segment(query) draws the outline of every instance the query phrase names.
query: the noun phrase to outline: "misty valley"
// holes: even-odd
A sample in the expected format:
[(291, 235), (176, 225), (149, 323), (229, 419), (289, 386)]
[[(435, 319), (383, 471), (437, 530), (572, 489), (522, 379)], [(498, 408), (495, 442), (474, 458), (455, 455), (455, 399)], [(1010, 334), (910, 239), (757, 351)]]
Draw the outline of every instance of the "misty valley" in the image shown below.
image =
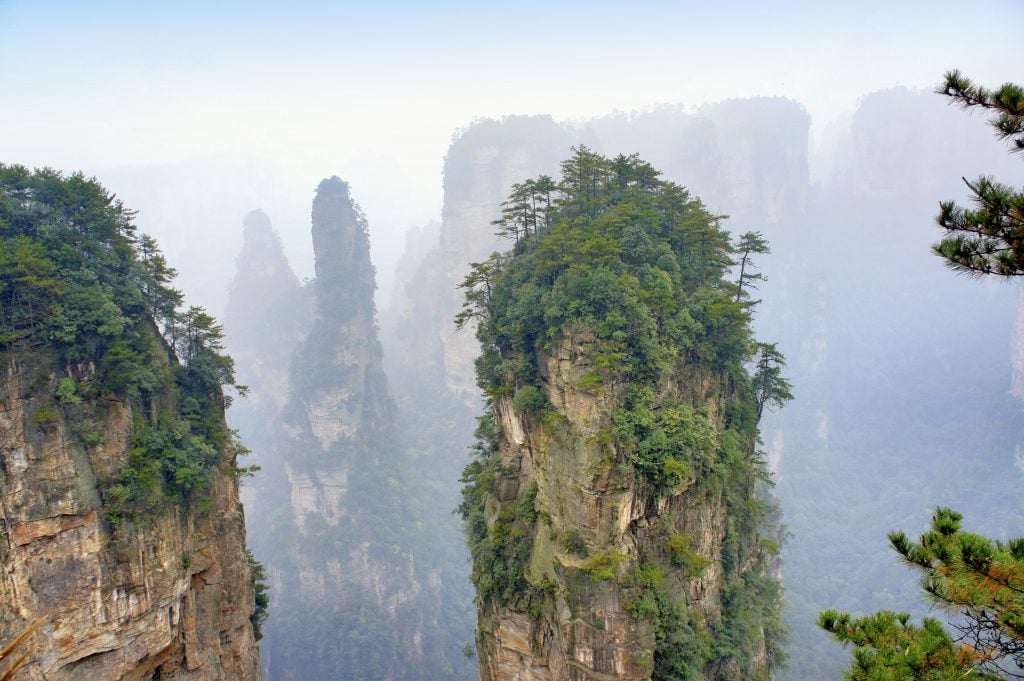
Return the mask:
[[(360, 185), (344, 176), (309, 177), (311, 193), (292, 197), (311, 217), (298, 227), (258, 200), (229, 218), (233, 241), (205, 239), (170, 201), (183, 226), (149, 236), (146, 210), (117, 198), (119, 178), (134, 191), (152, 180), (155, 206), (181, 186), (143, 173), (37, 169), (0, 157), (0, 342), (7, 365), (0, 383), (0, 681), (99, 679), (210, 681), (612, 681), (1024, 678), (1024, 296), (1012, 277), (1024, 273), (1023, 89), (1009, 84), (990, 92), (952, 71), (937, 92), (893, 88), (871, 92), (815, 139), (805, 106), (784, 96), (727, 99), (693, 108), (666, 106), (565, 121), (544, 114), (480, 118), (455, 133), (443, 159), (443, 204), (407, 232), (392, 272), (375, 265), (374, 216), (360, 207)], [(173, 257), (190, 249), (208, 251), (213, 268)]]

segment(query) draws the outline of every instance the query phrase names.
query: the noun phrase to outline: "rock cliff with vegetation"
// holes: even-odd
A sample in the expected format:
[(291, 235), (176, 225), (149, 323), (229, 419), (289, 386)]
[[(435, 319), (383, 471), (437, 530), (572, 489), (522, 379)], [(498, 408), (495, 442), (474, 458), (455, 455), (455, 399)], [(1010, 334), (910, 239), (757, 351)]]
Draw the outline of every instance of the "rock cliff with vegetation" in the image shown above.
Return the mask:
[(606, 159), (580, 147), (563, 166), (559, 183), (544, 175), (514, 185), (497, 228), (515, 241), (513, 251), (476, 263), (462, 284), (467, 298), (457, 322), (478, 321), (481, 353), (475, 368), (487, 401), (473, 461), (465, 470), (462, 510), (472, 557), (478, 609), (477, 646), (483, 679), (768, 679), (780, 661), (779, 589), (774, 570), (778, 529), (771, 501), (763, 489), (767, 474), (757, 449), (757, 423), (763, 408), (790, 397), (774, 347), (753, 341), (750, 329), (749, 279), (727, 279), (734, 248), (716, 218), (683, 188), (660, 179), (658, 172), (635, 156)]
[(256, 639), (267, 602), (258, 564), (246, 550), (244, 520), (238, 493), (238, 446), (224, 420), (224, 386), (234, 385), (232, 360), (222, 353), (220, 327), (201, 308), (182, 309), (181, 295), (169, 285), (174, 275), (150, 238), (138, 235), (129, 212), (92, 179), (0, 165), (0, 340), (5, 354), (0, 388), (0, 642), (15, 644), (0, 657), (0, 676), (16, 679), (225, 679), (253, 681), (261, 677)]
[[(573, 138), (549, 116), (510, 116), (500, 121), (486, 120), (472, 125), (455, 138), (446, 156), (444, 168), (444, 198), (439, 257), (437, 263), (445, 279), (447, 291), (454, 292), (471, 263), (486, 257), (498, 244), (492, 229), (486, 228), (497, 216), (498, 206), (513, 184), (540, 173), (553, 173)], [(442, 314), (436, 317), (444, 349), (444, 376), (448, 389), (471, 402), (474, 398), (473, 359), (478, 352), (472, 334), (456, 334), (448, 322), (458, 309), (459, 302), (455, 293), (448, 293), (442, 301)]]

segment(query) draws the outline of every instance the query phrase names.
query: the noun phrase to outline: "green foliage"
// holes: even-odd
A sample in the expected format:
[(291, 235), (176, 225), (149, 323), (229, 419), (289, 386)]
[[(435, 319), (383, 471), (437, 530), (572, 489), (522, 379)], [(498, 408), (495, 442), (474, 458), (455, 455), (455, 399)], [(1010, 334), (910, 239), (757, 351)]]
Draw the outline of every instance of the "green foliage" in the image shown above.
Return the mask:
[(64, 377), (58, 383), (56, 394), (57, 401), (61, 404), (66, 406), (73, 407), (80, 405), (82, 400), (79, 394), (78, 384), (73, 378)]
[[(962, 516), (949, 508), (938, 508), (932, 518), (932, 528), (915, 544), (902, 532), (890, 532), (889, 542), (907, 564), (923, 572), (922, 587), (930, 599), (942, 608), (960, 614), (951, 625), (958, 633), (955, 641), (936, 619), (926, 618), (920, 628), (909, 623), (909, 615), (884, 611), (858, 619), (830, 610), (821, 614), (818, 624), (841, 642), (854, 645), (854, 662), (847, 679), (903, 678), (940, 679), (951, 678), (1021, 678), (1024, 668), (1024, 538), (1002, 543), (961, 529)], [(952, 270), (970, 275), (1018, 276), (1024, 273), (1024, 193), (983, 176), (973, 183), (966, 181), (977, 209), (968, 210), (950, 201), (941, 203), (936, 221), (947, 235), (931, 248)], [(1007, 82), (995, 93), (974, 84), (957, 70), (946, 73), (944, 85), (936, 91), (964, 109), (980, 108), (995, 114), (990, 121), (1000, 139), (1010, 141), (1014, 151), (1024, 151), (1024, 87)]]
[(756, 674), (755, 658), (763, 653), (761, 645), (763, 640), (770, 659), (769, 670), (785, 667), (786, 657), (783, 649), (788, 633), (782, 619), (782, 589), (779, 581), (762, 570), (747, 570), (737, 579), (731, 580), (723, 592), (723, 607), (722, 620), (714, 628), (714, 642), (716, 657), (721, 660), (729, 660), (731, 667), (740, 672), (732, 677), (738, 679), (770, 679), (770, 674)]
[(204, 423), (180, 418), (168, 409), (160, 413), (156, 424), (149, 424), (137, 416), (134, 422), (127, 457), (127, 462), (121, 471), (116, 485), (105, 494), (108, 518), (116, 525), (123, 519), (136, 519), (142, 514), (159, 510), (169, 502), (187, 502), (209, 486), (214, 468), (221, 460), (221, 452), (213, 443), (209, 434), (202, 431)]
[(44, 426), (52, 424), (56, 422), (58, 418), (58, 413), (51, 405), (43, 405), (34, 410), (31, 418), (33, 423), (37, 426)]
[(639, 476), (646, 479), (659, 490), (669, 493), (691, 479), (695, 472), (710, 474), (719, 451), (719, 435), (706, 414), (700, 414), (687, 404), (658, 404), (653, 389), (645, 387), (631, 389), (619, 408), (611, 415), (619, 445), (632, 453), (632, 461)]
[(586, 558), (588, 555), (588, 548), (579, 530), (571, 528), (564, 532), (560, 538), (560, 543), (563, 549), (568, 552)]
[(682, 569), (689, 575), (697, 577), (701, 576), (706, 568), (712, 562), (692, 550), (692, 539), (681, 533), (673, 533), (666, 542), (666, 548), (669, 552), (673, 565)]
[(666, 368), (682, 349), (704, 354), (720, 365), (741, 365), (750, 351), (748, 313), (731, 298), (732, 284), (723, 279), (733, 251), (726, 232), (719, 227), (720, 217), (711, 214), (682, 188), (659, 179), (656, 171), (635, 156), (605, 159), (582, 147), (563, 166), (563, 179), (552, 192), (551, 208), (524, 239), (517, 241), (511, 258), (495, 254), (484, 263), (476, 264), (463, 286), (468, 292), (462, 319), (476, 316), (487, 322), (479, 329), (483, 346), (506, 349), (502, 357), (526, 356), (560, 337), (566, 329), (581, 324), (594, 330), (610, 351), (617, 352), (631, 374), (644, 375)]
[(883, 611), (858, 619), (829, 609), (819, 616), (819, 625), (842, 643), (853, 646), (854, 665), (843, 677), (849, 681), (880, 681), (886, 679), (915, 679), (941, 681), (949, 679), (1000, 679), (999, 675), (986, 673), (978, 668), (979, 654), (965, 647), (956, 645), (941, 623), (932, 618), (925, 618), (922, 628), (909, 624), (909, 614)]
[[(132, 213), (96, 182), (78, 173), (68, 177), (49, 169), (32, 172), (22, 166), (0, 164), (0, 343), (15, 351), (34, 351), (41, 346), (54, 351), (57, 366), (64, 374), (51, 394), (86, 447), (100, 442), (95, 422), (103, 417), (105, 397), (128, 401), (135, 416), (125, 465), (114, 480), (101, 481), (107, 515), (115, 524), (163, 508), (168, 503), (190, 503), (209, 486), (213, 470), (222, 460), (230, 439), (223, 418), (223, 385), (234, 385), (233, 362), (223, 351), (221, 327), (200, 307), (181, 310), (182, 295), (170, 286), (174, 276), (152, 238), (137, 235)], [(48, 403), (37, 408), (32, 417), (37, 426), (56, 422), (59, 413)]]
[(899, 670), (910, 664), (918, 678), (947, 678), (941, 675), (954, 670), (969, 678), (999, 678), (1011, 667), (1017, 667), (1016, 676), (1024, 671), (1024, 538), (1002, 543), (961, 529), (962, 516), (953, 510), (939, 507), (933, 516), (931, 529), (913, 543), (902, 531), (889, 533), (890, 543), (905, 562), (923, 573), (922, 584), (924, 591), (935, 604), (947, 610), (961, 613), (951, 626), (959, 633), (955, 641), (936, 620), (926, 619), (921, 629), (909, 624), (909, 615), (883, 612), (855, 620), (848, 615), (829, 611), (821, 615), (819, 624), (842, 642), (854, 644), (854, 664), (850, 678), (870, 678), (856, 675), (877, 670)]
[(974, 84), (956, 69), (945, 74), (945, 82), (936, 92), (951, 98), (953, 102), (965, 109), (976, 107), (991, 111), (994, 115), (990, 122), (1000, 140), (1009, 141), (1014, 151), (1024, 151), (1024, 87), (1011, 83), (1005, 83), (995, 92)]
[[(982, 176), (973, 182), (966, 181), (975, 209), (964, 208), (951, 201), (942, 202), (935, 222), (947, 232), (943, 239), (933, 246), (933, 252), (943, 258), (952, 270), (974, 276), (989, 274), (1001, 276), (1021, 276), (1024, 272), (1024, 194), (1013, 187), (1002, 184), (989, 177)], [(936, 91), (967, 110), (977, 108), (994, 113), (989, 125), (996, 129), (998, 139), (1010, 141), (1014, 151), (1024, 151), (1024, 87), (1008, 82), (993, 92), (974, 84), (957, 70), (946, 73), (944, 85)]]
[[(752, 231), (741, 234), (735, 245), (735, 250), (740, 256), (738, 263), (739, 271), (736, 286), (736, 300), (739, 301), (750, 297), (750, 289), (756, 289), (755, 281), (764, 281), (764, 276), (758, 272), (753, 261), (753, 254), (767, 254), (771, 252), (768, 242), (761, 233)], [(748, 304), (754, 304), (759, 301), (754, 301)]]
[(538, 388), (531, 385), (523, 387), (516, 391), (513, 399), (512, 406), (517, 413), (535, 416), (541, 415), (549, 406), (547, 399), (543, 392)]
[(651, 621), (655, 632), (652, 680), (669, 681), (697, 680), (706, 678), (704, 671), (706, 667), (715, 657), (712, 638), (709, 631), (701, 624), (692, 620), (683, 604), (673, 599), (667, 586), (665, 568), (656, 563), (644, 563), (629, 576), (629, 581), (639, 589), (639, 597), (625, 606), (634, 619)]
[[(537, 512), (535, 506), (537, 488), (535, 484), (522, 491), (520, 498), (503, 506), (493, 524), (488, 528), (486, 513), (486, 501), (495, 479), (494, 462), (477, 459), (466, 468), (463, 475), (463, 501), (458, 508), (464, 519), (468, 543), (473, 560), (472, 579), (482, 600), (506, 604), (518, 597), (527, 596), (531, 589), (526, 577), (525, 568), (532, 548)], [(496, 436), (493, 430), (493, 417), (488, 414), (480, 418), (478, 430), (478, 446), (489, 452), (496, 447)]]
[(923, 573), (922, 586), (932, 601), (940, 607), (959, 611), (962, 617), (952, 625), (960, 634), (958, 640), (966, 643), (974, 650), (984, 653), (983, 668), (991, 660), (1010, 660), (1019, 670), (1024, 671), (1024, 539), (1015, 539), (1004, 543), (961, 529), (962, 515), (948, 508), (938, 508), (933, 517), (931, 529), (920, 537), (918, 542), (911, 542), (902, 531), (889, 533), (890, 542), (906, 563)]
[(761, 419), (765, 406), (780, 408), (789, 400), (793, 399), (790, 382), (782, 376), (782, 369), (785, 365), (785, 360), (774, 343), (757, 343), (757, 354), (755, 362), (755, 371), (752, 379), (757, 407), (757, 420)]
[(262, 637), (262, 626), (269, 614), (270, 597), (266, 571), (262, 563), (254, 557), (251, 551), (246, 549), (246, 558), (250, 570), (251, 582), (254, 594), (254, 609), (250, 617), (250, 621), (254, 629), (255, 637), (258, 642)]
[(600, 374), (595, 370), (584, 375), (577, 383), (576, 388), (581, 391), (599, 395), (603, 390), (603, 381)]
[(615, 580), (617, 576), (621, 564), (626, 560), (627, 556), (619, 551), (610, 550), (591, 554), (583, 564), (582, 569), (590, 574), (593, 579), (597, 581), (602, 581)]
[(0, 341), (11, 347), (36, 347), (44, 342), (57, 349), (64, 363), (93, 363), (99, 368), (100, 382), (95, 389), (131, 399), (159, 393), (168, 386), (166, 350), (152, 336), (155, 327), (184, 364), (215, 390), (234, 383), (232, 362), (223, 352), (221, 328), (199, 307), (181, 311), (181, 293), (169, 286), (174, 276), (151, 237), (137, 235), (130, 211), (93, 180), (77, 174), (67, 177), (49, 169), (32, 172), (22, 166), (0, 164)]

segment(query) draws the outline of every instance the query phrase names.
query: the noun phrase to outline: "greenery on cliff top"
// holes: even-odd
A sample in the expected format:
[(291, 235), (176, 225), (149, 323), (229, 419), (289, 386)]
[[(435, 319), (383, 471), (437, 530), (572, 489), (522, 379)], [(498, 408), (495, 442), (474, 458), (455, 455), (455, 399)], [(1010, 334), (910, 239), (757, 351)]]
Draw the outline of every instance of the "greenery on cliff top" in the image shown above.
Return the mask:
[[(757, 564), (759, 531), (765, 511), (753, 492), (756, 479), (767, 477), (756, 450), (757, 422), (764, 408), (779, 405), (792, 396), (781, 371), (783, 359), (773, 345), (757, 343), (750, 334), (751, 292), (759, 277), (752, 257), (768, 248), (758, 233), (747, 233), (734, 245), (716, 216), (682, 187), (660, 179), (658, 171), (634, 155), (607, 159), (580, 147), (562, 166), (561, 181), (543, 176), (515, 185), (497, 222), (498, 233), (515, 241), (511, 251), (474, 264), (462, 285), (467, 298), (456, 324), (477, 320), (482, 353), (477, 362), (477, 381), (490, 400), (511, 396), (513, 409), (543, 427), (560, 419), (545, 397), (537, 358), (571, 335), (589, 344), (592, 369), (575, 388), (596, 394), (615, 389), (620, 396), (609, 427), (597, 437), (608, 446), (607, 470), (634, 475), (638, 484), (655, 496), (674, 496), (691, 485), (725, 501), (729, 525), (721, 559), (727, 575), (723, 621), (709, 625), (691, 623), (680, 599), (659, 580), (632, 579), (639, 595), (635, 612), (653, 621), (658, 640), (653, 656), (655, 679), (697, 678), (712, 667), (716, 678), (754, 678), (762, 633), (767, 639), (769, 664), (781, 661), (778, 583)], [(524, 491), (488, 525), (487, 506), (503, 481), (492, 407), (482, 419), (474, 459), (465, 469), (462, 511), (474, 564), (473, 577), (480, 599), (538, 613), (557, 584), (531, 584), (526, 575), (540, 509), (533, 508), (535, 487)], [(628, 567), (590, 571), (593, 579), (611, 579)], [(725, 413), (713, 413), (705, 399), (720, 397)], [(739, 279), (731, 278), (734, 254), (740, 254)], [(650, 555), (639, 559), (672, 562), (665, 556)], [(706, 396), (695, 385), (710, 380)]]
[(126, 401), (132, 406), (133, 422), (126, 463), (116, 479), (101, 482), (106, 515), (115, 524), (126, 518), (139, 518), (170, 503), (187, 503), (202, 497), (214, 470), (231, 450), (239, 451), (223, 419), (223, 385), (234, 385), (233, 362), (223, 351), (221, 327), (201, 307), (182, 308), (182, 294), (170, 285), (176, 273), (168, 266), (152, 238), (137, 234), (132, 213), (96, 182), (78, 173), (67, 177), (49, 168), (33, 172), (20, 165), (0, 165), (0, 346), (14, 351), (55, 353), (57, 378), (52, 393), (42, 398), (32, 417), (35, 425), (44, 429), (56, 421), (58, 407), (86, 447), (100, 443), (96, 423), (103, 421), (107, 397)]
[[(615, 444), (632, 454), (630, 462), (639, 475), (661, 492), (670, 492), (692, 476), (731, 475), (732, 464), (759, 470), (760, 462), (741, 451), (756, 438), (756, 424), (765, 406), (779, 405), (791, 397), (789, 383), (781, 376), (782, 357), (773, 345), (754, 342), (751, 334), (749, 293), (759, 276), (751, 262), (751, 253), (767, 251), (767, 246), (757, 233), (744, 234), (740, 241), (742, 267), (737, 281), (728, 277), (736, 248), (720, 225), (723, 216), (713, 215), (683, 188), (659, 178), (659, 172), (635, 156), (606, 159), (581, 147), (563, 166), (561, 183), (545, 176), (516, 185), (497, 223), (500, 232), (516, 240), (512, 251), (475, 264), (463, 284), (467, 299), (456, 321), (460, 325), (477, 318), (482, 354), (477, 363), (478, 382), (488, 396), (513, 395), (516, 411), (541, 415), (546, 409), (536, 358), (564, 336), (582, 328), (594, 335), (594, 369), (577, 388), (598, 393), (612, 380), (628, 385), (622, 407), (613, 416)], [(723, 434), (716, 431), (707, 414), (680, 395), (669, 399), (659, 393), (663, 379), (676, 373), (702, 370), (721, 377), (728, 405)]]

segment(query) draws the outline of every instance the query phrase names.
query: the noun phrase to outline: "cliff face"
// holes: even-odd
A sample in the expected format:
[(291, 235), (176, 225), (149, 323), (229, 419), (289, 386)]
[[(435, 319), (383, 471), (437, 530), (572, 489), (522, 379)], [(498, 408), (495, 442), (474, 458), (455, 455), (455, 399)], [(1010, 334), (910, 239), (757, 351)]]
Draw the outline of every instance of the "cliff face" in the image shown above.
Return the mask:
[[(0, 672), (15, 679), (167, 679), (256, 681), (260, 675), (252, 562), (245, 549), (244, 517), (239, 499), (236, 448), (224, 420), (223, 385), (233, 383), (230, 358), (220, 353), (220, 327), (198, 307), (180, 311), (181, 295), (167, 285), (174, 275), (149, 237), (135, 237), (130, 214), (92, 179), (0, 165), (0, 251), (21, 253), (19, 266), (0, 273), (0, 336), (5, 358), (0, 390), (0, 641), (18, 643), (0, 664)], [(179, 334), (163, 337), (174, 319)]]
[(84, 426), (61, 417), (40, 424), (38, 415), (47, 403), (36, 386), (53, 387), (54, 374), (41, 373), (39, 356), (16, 356), (8, 361), (0, 390), (0, 448), (3, 476), (0, 480), (0, 513), (4, 520), (0, 566), (0, 599), (4, 604), (0, 618), (0, 640), (10, 641), (32, 621), (42, 620), (42, 626), (14, 653), (27, 652), (30, 656), (14, 679), (228, 679), (253, 681), (259, 678), (258, 652), (249, 618), (253, 611), (253, 593), (245, 550), (244, 520), (236, 479), (225, 472), (216, 473), (208, 497), (209, 508), (184, 511), (176, 509), (160, 514), (142, 526), (113, 531), (104, 518), (97, 480), (109, 480), (125, 463), (133, 410), (124, 402), (108, 402), (104, 419), (85, 424), (98, 434), (102, 444), (85, 448), (73, 431)]
[[(734, 660), (720, 659), (701, 671), (702, 638), (729, 626), (723, 603), (738, 574), (764, 571), (762, 550), (749, 528), (742, 531), (720, 488), (689, 478), (665, 498), (637, 479), (632, 470), (612, 462), (620, 458), (609, 443), (615, 411), (621, 408), (629, 387), (627, 381), (610, 382), (597, 395), (577, 387), (595, 370), (595, 335), (585, 331), (568, 336), (538, 360), (544, 393), (558, 418), (547, 417), (548, 423), (516, 410), (507, 396), (494, 401), (494, 417), (499, 426), (500, 472), (494, 498), (488, 502), (487, 519), (491, 527), (532, 499), (535, 526), (526, 530), (529, 549), (525, 580), (535, 587), (528, 601), (505, 605), (484, 599), (481, 603), (478, 635), (482, 680), (520, 679), (533, 681), (670, 678), (655, 675), (656, 658), (664, 653), (656, 629), (644, 608), (660, 609), (659, 598), (682, 606), (683, 631), (675, 642), (693, 662), (693, 675), (679, 678), (760, 678), (770, 667), (763, 637), (759, 634), (744, 676)], [(688, 403), (709, 414), (713, 430), (722, 433), (728, 404), (719, 379), (709, 372), (674, 376), (663, 384), (658, 399), (686, 394)]]

